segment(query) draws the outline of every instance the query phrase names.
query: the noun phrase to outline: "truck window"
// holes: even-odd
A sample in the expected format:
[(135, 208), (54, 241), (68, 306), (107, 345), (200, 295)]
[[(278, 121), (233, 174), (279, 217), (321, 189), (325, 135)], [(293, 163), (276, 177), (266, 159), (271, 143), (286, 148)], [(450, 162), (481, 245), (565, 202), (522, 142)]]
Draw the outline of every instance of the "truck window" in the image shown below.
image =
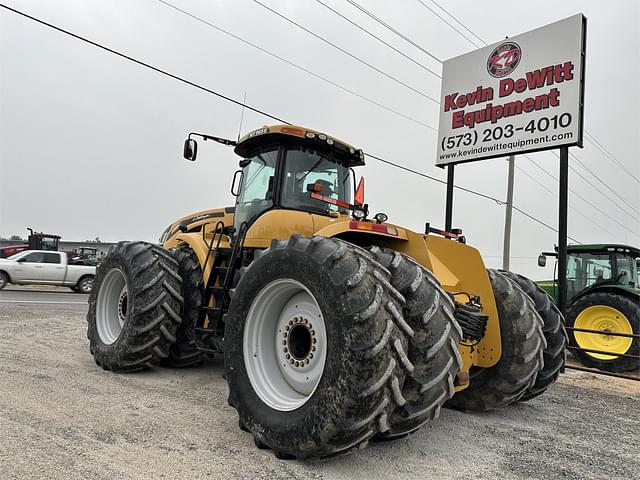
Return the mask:
[(43, 263), (58, 264), (62, 263), (61, 262), (61, 258), (60, 254), (56, 253), (44, 253)]
[(25, 263), (43, 263), (44, 253), (42, 252), (31, 252), (23, 257)]

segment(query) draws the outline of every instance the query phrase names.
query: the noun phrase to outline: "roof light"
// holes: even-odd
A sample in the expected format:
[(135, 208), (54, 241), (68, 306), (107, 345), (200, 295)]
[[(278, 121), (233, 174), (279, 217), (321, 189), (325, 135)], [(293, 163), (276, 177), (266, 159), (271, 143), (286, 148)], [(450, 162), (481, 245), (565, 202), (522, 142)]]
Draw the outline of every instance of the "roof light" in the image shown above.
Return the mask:
[(307, 138), (311, 139), (315, 138), (316, 134), (313, 132), (307, 131), (305, 135)]
[(327, 136), (328, 135), (320, 133), (322, 134), (318, 134), (318, 138), (323, 141), (327, 139)]
[(333, 145), (334, 143), (333, 139), (329, 138), (327, 138), (326, 141), (328, 145)]
[(365, 217), (365, 213), (364, 210), (360, 209), (354, 209), (352, 213), (353, 217), (359, 220), (364, 218)]
[(382, 212), (380, 212), (375, 214), (374, 219), (379, 223), (383, 223), (387, 221), (388, 219), (388, 215)]
[(355, 150), (353, 147), (350, 147), (349, 150), (350, 154), (354, 155), (356, 151)]

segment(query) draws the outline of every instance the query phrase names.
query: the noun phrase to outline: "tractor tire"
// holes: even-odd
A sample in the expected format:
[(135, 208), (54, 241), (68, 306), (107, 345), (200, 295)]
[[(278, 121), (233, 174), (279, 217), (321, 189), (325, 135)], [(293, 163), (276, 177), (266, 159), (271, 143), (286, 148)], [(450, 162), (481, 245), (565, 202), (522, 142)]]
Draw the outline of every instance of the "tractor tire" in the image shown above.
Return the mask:
[(89, 301), (89, 310), (87, 316), (88, 328), (87, 335), (95, 362), (104, 369), (116, 372), (130, 372), (161, 364), (169, 355), (170, 348), (176, 340), (176, 332), (181, 323), (180, 313), (183, 302), (181, 292), (181, 279), (178, 273), (178, 265), (166, 249), (144, 242), (121, 242), (112, 248), (98, 269)]
[(3, 272), (0, 272), (0, 290), (1, 290), (7, 286), (9, 284), (10, 280), (7, 274)]
[(176, 341), (171, 347), (168, 358), (164, 359), (163, 366), (178, 368), (193, 366), (201, 364), (205, 355), (198, 350), (194, 337), (195, 333), (194, 328), (198, 318), (200, 308), (204, 301), (204, 293), (201, 267), (197, 257), (190, 247), (180, 247), (173, 250), (172, 254), (178, 265), (178, 273), (182, 280), (182, 294), (184, 299), (181, 317), (182, 321), (176, 332)]
[(556, 381), (565, 364), (566, 356), (567, 333), (564, 327), (564, 319), (552, 298), (532, 280), (516, 273), (500, 270), (500, 273), (515, 281), (526, 294), (534, 301), (536, 310), (543, 321), (543, 330), (547, 345), (544, 351), (544, 366), (538, 374), (534, 384), (519, 401), (526, 401), (536, 397), (543, 393), (548, 387)]
[(488, 271), (497, 305), (500, 328), (502, 351), (501, 357), (497, 364), (489, 368), (472, 368), (470, 375), (470, 383), (468, 388), (456, 393), (447, 405), (464, 411), (480, 411), (503, 407), (516, 402), (524, 396), (535, 383), (536, 377), (544, 366), (543, 354), (546, 344), (543, 329), (543, 320), (536, 311), (534, 302), (513, 280), (497, 271), (489, 269)]
[[(640, 334), (640, 303), (626, 296), (607, 291), (597, 291), (580, 297), (569, 306), (566, 317), (568, 327), (586, 328), (593, 330), (605, 330), (616, 331), (621, 333)], [(640, 355), (640, 338), (633, 338), (608, 336), (583, 332), (576, 332), (569, 328), (569, 342), (572, 347), (593, 349), (603, 351), (611, 351), (616, 353), (636, 356)], [(593, 353), (574, 348), (570, 350), (585, 366), (611, 372), (621, 372), (632, 371), (640, 368), (640, 359)]]
[(407, 355), (412, 366), (402, 387), (402, 395), (407, 401), (404, 405), (398, 406), (388, 419), (390, 430), (379, 435), (378, 440), (388, 440), (401, 437), (414, 432), (427, 422), (438, 417), (442, 406), (454, 395), (454, 381), (462, 366), (462, 359), (458, 351), (458, 345), (461, 340), (462, 334), (460, 327), (453, 317), (454, 303), (448, 294), (441, 288), (440, 284), (433, 274), (406, 255), (392, 250), (373, 246), (369, 249), (375, 259), (391, 272), (391, 283), (406, 299), (404, 314), (405, 319), (414, 332), (409, 338)]
[(397, 407), (407, 402), (401, 391), (407, 373), (412, 367), (406, 355), (407, 337), (414, 333), (402, 316), (404, 298), (390, 283), (390, 274), (366, 250), (341, 240), (322, 237), (305, 238), (294, 234), (288, 241), (273, 241), (269, 249), (257, 253), (249, 267), (242, 268), (239, 282), (234, 290), (226, 321), (224, 344), (225, 370), (229, 388), (229, 404), (238, 411), (240, 425), (253, 435), (256, 445), (273, 450), (277, 458), (303, 458), (327, 456), (365, 445), (372, 437), (390, 430), (389, 419)]

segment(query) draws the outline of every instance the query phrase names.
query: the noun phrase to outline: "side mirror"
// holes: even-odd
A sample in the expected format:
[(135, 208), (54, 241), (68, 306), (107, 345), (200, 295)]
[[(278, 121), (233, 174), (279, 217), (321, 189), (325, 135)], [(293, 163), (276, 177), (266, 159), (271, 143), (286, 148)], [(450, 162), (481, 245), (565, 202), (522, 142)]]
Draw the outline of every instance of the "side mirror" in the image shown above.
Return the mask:
[(236, 197), (238, 196), (240, 192), (240, 188), (242, 180), (242, 176), (243, 170), (237, 170), (234, 174), (231, 187), (231, 191), (232, 195)]
[(545, 255), (539, 255), (538, 260), (538, 266), (543, 267), (545, 267), (547, 262), (547, 259)]
[(197, 154), (197, 142), (193, 139), (189, 138), (184, 141), (183, 156), (184, 158), (190, 161), (195, 161)]

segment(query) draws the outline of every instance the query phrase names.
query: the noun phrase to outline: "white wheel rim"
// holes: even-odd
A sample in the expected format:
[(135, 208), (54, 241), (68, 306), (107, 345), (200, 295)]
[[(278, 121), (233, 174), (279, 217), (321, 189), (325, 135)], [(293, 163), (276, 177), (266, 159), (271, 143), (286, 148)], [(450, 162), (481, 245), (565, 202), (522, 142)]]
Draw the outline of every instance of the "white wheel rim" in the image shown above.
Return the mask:
[(128, 292), (125, 278), (121, 270), (117, 268), (114, 268), (106, 274), (99, 291), (96, 303), (96, 325), (99, 338), (104, 344), (109, 345), (115, 343), (121, 332), (129, 309)]
[(323, 374), (326, 359), (327, 341), (325, 325), (322, 313), (314, 297), (306, 287), (296, 280), (285, 278), (272, 281), (262, 289), (252, 302), (245, 322), (243, 340), (243, 351), (244, 363), (251, 386), (263, 402), (275, 410), (284, 411), (292, 411), (304, 405), (313, 395)]

